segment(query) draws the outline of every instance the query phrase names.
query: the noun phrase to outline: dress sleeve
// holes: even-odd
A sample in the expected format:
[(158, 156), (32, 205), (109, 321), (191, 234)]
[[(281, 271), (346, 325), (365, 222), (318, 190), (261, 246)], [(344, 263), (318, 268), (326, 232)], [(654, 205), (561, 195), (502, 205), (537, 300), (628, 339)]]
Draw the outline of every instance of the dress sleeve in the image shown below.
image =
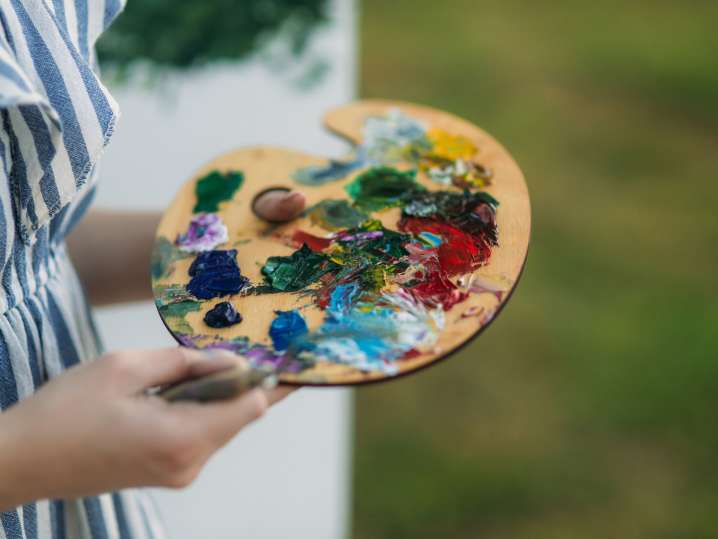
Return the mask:
[(89, 188), (95, 179), (94, 170), (101, 153), (111, 137), (119, 111), (117, 104), (91, 67), (88, 60), (59, 24), (54, 14), (48, 10), (46, 2), (27, 2), (11, 1), (0, 7), (0, 94), (0, 128), (6, 135), (6, 163), (17, 230), (24, 243), (33, 244), (38, 230), (45, 226), (82, 191)]

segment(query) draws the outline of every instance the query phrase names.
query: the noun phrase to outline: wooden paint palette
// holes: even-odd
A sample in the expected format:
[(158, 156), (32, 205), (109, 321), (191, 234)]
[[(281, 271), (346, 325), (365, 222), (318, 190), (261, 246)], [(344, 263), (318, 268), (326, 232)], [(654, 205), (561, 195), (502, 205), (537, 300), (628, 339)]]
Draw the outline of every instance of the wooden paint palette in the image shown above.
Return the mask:
[[(331, 111), (326, 117), (327, 128), (356, 145), (356, 153), (327, 170), (328, 159), (276, 147), (251, 147), (230, 152), (210, 162), (184, 184), (158, 226), (152, 270), (152, 284), (160, 316), (172, 334), (185, 346), (229, 349), (248, 357), (253, 365), (289, 364), (279, 377), (282, 383), (316, 385), (358, 384), (398, 377), (434, 363), (460, 348), (487, 326), (507, 301), (518, 280), (526, 259), (530, 232), (530, 204), (526, 185), (519, 167), (503, 147), (478, 127), (453, 115), (423, 106), (389, 101), (360, 101)], [(197, 182), (218, 171), (225, 181), (237, 183), (238, 172), (243, 178), (238, 189), (226, 188), (224, 197), (210, 213), (220, 228), (196, 227), (197, 244), (206, 249), (211, 232), (221, 241), (224, 224), (228, 237), (212, 247), (223, 257), (201, 254), (203, 263), (194, 263), (199, 253), (179, 249), (190, 244), (189, 223), (211, 210), (213, 202), (198, 204)], [(271, 187), (300, 190), (306, 195), (309, 212), (292, 222), (274, 226), (256, 217), (251, 208), (255, 196)], [(321, 261), (312, 266), (320, 276), (298, 290), (285, 291), (279, 274), (263, 267), (293, 271), (287, 258), (268, 265), (270, 257), (288, 257), (302, 248), (297, 238), (319, 238), (305, 253)], [(208, 311), (227, 301), (244, 319), (227, 327), (210, 327), (204, 319)], [(345, 200), (338, 206), (353, 216), (354, 227), (337, 228), (316, 206), (327, 200)], [(214, 297), (201, 298), (191, 292), (193, 275), (201, 275)], [(339, 174), (348, 171), (345, 177), (326, 181), (326, 177)], [(493, 172), (489, 185), (481, 186), (489, 171)], [(296, 358), (287, 363), (284, 353)]]

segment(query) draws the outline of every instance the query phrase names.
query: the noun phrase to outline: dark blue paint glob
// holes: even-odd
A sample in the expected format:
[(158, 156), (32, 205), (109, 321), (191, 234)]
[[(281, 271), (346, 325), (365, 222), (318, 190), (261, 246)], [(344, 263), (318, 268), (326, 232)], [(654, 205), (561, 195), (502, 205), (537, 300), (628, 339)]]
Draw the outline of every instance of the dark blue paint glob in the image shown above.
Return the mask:
[(306, 322), (300, 313), (295, 309), (290, 311), (275, 311), (276, 317), (273, 321), (270, 327), (269, 334), (272, 340), (275, 351), (283, 351), (287, 349), (293, 340), (308, 333), (308, 328)]
[(249, 283), (248, 279), (241, 275), (240, 269), (236, 261), (237, 250), (213, 250), (200, 253), (189, 268), (189, 274), (192, 278), (187, 286), (188, 292), (200, 299), (209, 299), (238, 293), (241, 289)]
[(225, 328), (240, 323), (242, 320), (242, 316), (234, 307), (230, 302), (225, 301), (217, 304), (209, 311), (204, 315), (204, 320), (207, 325), (214, 328)]

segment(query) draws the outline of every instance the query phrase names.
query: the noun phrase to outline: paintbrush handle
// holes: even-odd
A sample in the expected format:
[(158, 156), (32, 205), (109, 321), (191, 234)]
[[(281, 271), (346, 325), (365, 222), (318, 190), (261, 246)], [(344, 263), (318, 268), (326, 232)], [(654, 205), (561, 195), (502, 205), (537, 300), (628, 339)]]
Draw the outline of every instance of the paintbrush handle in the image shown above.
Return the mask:
[(276, 384), (276, 372), (272, 370), (253, 369), (242, 366), (232, 368), (215, 373), (176, 384), (163, 389), (157, 395), (170, 402), (183, 401), (206, 402), (234, 398), (258, 386), (270, 387)]

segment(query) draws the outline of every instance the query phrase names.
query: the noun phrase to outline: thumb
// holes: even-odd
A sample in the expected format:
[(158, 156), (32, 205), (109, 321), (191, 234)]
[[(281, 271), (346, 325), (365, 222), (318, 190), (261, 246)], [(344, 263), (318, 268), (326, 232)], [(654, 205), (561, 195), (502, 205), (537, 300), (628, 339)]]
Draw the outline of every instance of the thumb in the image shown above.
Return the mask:
[(304, 209), (306, 202), (306, 198), (302, 193), (289, 191), (281, 189), (271, 189), (259, 195), (253, 202), (252, 208), (256, 215), (265, 220), (276, 223), (288, 221), (298, 217)]

